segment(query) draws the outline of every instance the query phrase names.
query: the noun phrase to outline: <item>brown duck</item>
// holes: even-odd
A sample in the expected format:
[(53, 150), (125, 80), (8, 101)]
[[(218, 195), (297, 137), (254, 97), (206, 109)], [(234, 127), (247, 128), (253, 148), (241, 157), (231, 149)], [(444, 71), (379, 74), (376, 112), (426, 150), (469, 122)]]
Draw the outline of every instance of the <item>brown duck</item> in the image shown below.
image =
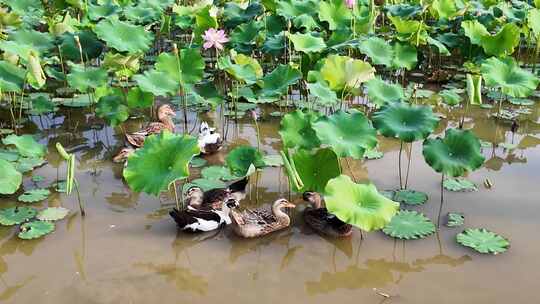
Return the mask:
[(158, 112), (158, 116), (159, 122), (154, 122), (150, 123), (147, 127), (141, 130), (134, 133), (125, 135), (126, 139), (132, 146), (137, 147), (142, 147), (147, 136), (154, 134), (158, 134), (164, 130), (168, 130), (173, 133), (175, 126), (171, 118), (176, 116), (170, 105), (166, 104), (159, 107)]
[(334, 215), (328, 212), (327, 208), (323, 207), (323, 198), (318, 192), (304, 192), (303, 199), (311, 205), (305, 209), (303, 214), (304, 220), (308, 226), (312, 228), (316, 232), (322, 235), (336, 238), (347, 237), (351, 235), (353, 231), (351, 225), (342, 221)]
[(296, 206), (290, 203), (285, 199), (278, 199), (273, 204), (271, 210), (265, 208), (261, 208), (253, 210), (246, 210), (241, 213), (231, 209), (230, 215), (232, 223), (233, 229), (237, 235), (246, 238), (252, 238), (266, 235), (273, 232), (286, 228), (290, 225), (290, 217), (282, 210), (285, 208), (295, 208)]

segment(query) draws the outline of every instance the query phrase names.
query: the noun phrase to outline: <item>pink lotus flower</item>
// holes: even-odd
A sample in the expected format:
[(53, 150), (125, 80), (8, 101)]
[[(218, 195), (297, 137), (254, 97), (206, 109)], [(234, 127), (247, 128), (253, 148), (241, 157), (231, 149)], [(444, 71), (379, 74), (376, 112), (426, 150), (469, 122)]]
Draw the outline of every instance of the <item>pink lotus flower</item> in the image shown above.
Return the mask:
[(205, 42), (203, 45), (204, 49), (208, 49), (213, 47), (219, 50), (223, 50), (223, 44), (224, 44), (229, 41), (229, 40), (224, 31), (225, 30), (217, 30), (213, 28), (209, 28), (211, 29), (206, 30), (203, 36), (201, 37), (203, 38)]
[(349, 9), (353, 9), (354, 5), (355, 7), (356, 1), (357, 0), (345, 0), (346, 5)]

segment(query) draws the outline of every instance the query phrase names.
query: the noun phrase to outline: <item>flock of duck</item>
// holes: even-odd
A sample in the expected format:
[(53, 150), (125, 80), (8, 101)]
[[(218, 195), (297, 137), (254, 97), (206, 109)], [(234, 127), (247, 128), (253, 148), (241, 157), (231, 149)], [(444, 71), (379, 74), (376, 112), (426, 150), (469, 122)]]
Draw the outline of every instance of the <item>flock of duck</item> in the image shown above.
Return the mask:
[[(231, 224), (235, 233), (241, 237), (250, 238), (262, 236), (289, 227), (291, 223), (289, 215), (283, 209), (295, 208), (297, 206), (282, 198), (277, 200), (269, 207), (239, 210), (240, 203), (246, 196), (248, 177), (244, 177), (223, 189), (214, 189), (204, 192), (200, 187), (194, 186), (187, 190), (185, 200), (188, 207), (184, 210), (173, 209), (170, 214), (181, 230), (189, 232), (205, 232), (215, 230)], [(323, 198), (318, 192), (303, 192), (303, 199), (308, 205), (303, 214), (305, 223), (319, 234), (331, 237), (346, 237), (352, 234), (352, 226), (343, 222), (325, 208)], [(152, 134), (157, 134), (165, 130), (174, 131), (175, 126), (171, 118), (177, 115), (169, 105), (162, 105), (158, 110), (158, 116), (159, 122), (152, 122), (145, 128), (137, 132), (125, 135), (128, 145), (124, 148), (112, 159), (116, 162), (127, 162), (128, 157), (144, 144), (145, 138)], [(211, 154), (221, 149), (223, 142), (219, 133), (204, 121), (199, 128), (198, 142), (202, 154)]]

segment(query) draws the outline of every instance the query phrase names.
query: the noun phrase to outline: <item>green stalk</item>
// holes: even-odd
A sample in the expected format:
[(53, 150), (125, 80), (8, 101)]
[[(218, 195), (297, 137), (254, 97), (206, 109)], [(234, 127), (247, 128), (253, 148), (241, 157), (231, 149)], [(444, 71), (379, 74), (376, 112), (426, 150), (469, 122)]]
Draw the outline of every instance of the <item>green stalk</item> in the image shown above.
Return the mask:
[(292, 182), (297, 189), (301, 189), (300, 184), (299, 186), (298, 182), (295, 177), (295, 174), (291, 165), (286, 155), (283, 151), (280, 151), (280, 154), (284, 163), (284, 165), (287, 171), (287, 173), (289, 177), (289, 181), (293, 181)]
[(302, 189), (304, 186), (303, 181), (299, 175), (295, 165), (294, 160), (290, 151), (288, 150), (287, 149), (288, 157), (289, 161), (295, 175), (295, 177), (297, 180), (301, 187)]

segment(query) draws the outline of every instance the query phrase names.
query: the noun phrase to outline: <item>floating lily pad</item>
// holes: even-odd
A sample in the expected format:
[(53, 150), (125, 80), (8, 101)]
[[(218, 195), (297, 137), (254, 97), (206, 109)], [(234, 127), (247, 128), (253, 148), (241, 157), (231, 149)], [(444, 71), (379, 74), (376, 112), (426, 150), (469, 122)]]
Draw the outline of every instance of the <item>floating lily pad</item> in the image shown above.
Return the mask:
[(22, 202), (30, 203), (37, 202), (44, 200), (50, 195), (50, 191), (47, 189), (34, 189), (26, 191), (23, 194), (18, 197), (18, 200)]
[(444, 188), (450, 191), (460, 192), (464, 192), (477, 191), (478, 189), (476, 185), (472, 182), (466, 179), (462, 178), (448, 178), (444, 180), (443, 184)]
[(35, 217), (37, 212), (34, 208), (26, 207), (11, 207), (13, 208), (1, 209), (0, 212), (0, 224), (3, 225), (8, 226), (20, 224), (26, 221)]
[(380, 151), (376, 148), (371, 148), (373, 149), (368, 149), (364, 154), (364, 158), (369, 160), (378, 159), (382, 158), (384, 156), (383, 152)]
[(436, 229), (434, 223), (422, 214), (415, 211), (401, 210), (395, 215), (387, 226), (383, 230), (384, 233), (392, 237), (402, 239), (408, 239), (406, 240), (424, 238), (434, 233)]
[(69, 214), (70, 210), (66, 208), (60, 207), (49, 207), (39, 212), (36, 218), (39, 220), (44, 221), (56, 221), (60, 220), (64, 218)]
[(211, 166), (203, 169), (201, 173), (203, 178), (211, 180), (222, 180), (227, 181), (236, 179), (237, 177), (233, 175), (228, 167), (222, 166)]
[(46, 221), (31, 221), (33, 222), (24, 223), (20, 228), (21, 232), (18, 235), (19, 238), (24, 239), (35, 239), (41, 237), (50, 233), (54, 231), (56, 225), (52, 222)]
[(465, 218), (463, 214), (459, 213), (448, 213), (447, 218), (447, 222), (446, 226), (451, 227), (458, 227), (463, 225), (465, 220)]
[(395, 190), (394, 193), (393, 200), (397, 202), (406, 204), (407, 205), (421, 205), (425, 203), (428, 199), (428, 195), (426, 193), (418, 191), (412, 190), (407, 190), (403, 189), (401, 190)]
[(25, 173), (30, 171), (45, 164), (45, 159), (41, 158), (34, 158), (22, 157), (24, 158), (19, 158), (19, 159), (15, 164), (17, 170), (22, 173)]
[(0, 159), (0, 194), (12, 194), (16, 192), (20, 186), (22, 182), (22, 174), (18, 171), (16, 169), (13, 164), (3, 159)]
[(46, 178), (40, 175), (33, 175), (32, 177), (32, 181), (37, 183), (40, 182), (44, 181), (45, 179)]
[(488, 253), (497, 254), (507, 251), (511, 243), (506, 239), (502, 237), (497, 234), (482, 228), (479, 229), (467, 229), (461, 233), (457, 235), (456, 239), (458, 243), (464, 246), (469, 247), (481, 253), (488, 254)]
[(12, 134), (2, 139), (3, 144), (8, 145), (14, 145), (17, 149), (20, 155), (28, 157), (44, 157), (46, 150), (44, 145), (40, 144), (35, 140), (33, 136), (28, 134), (19, 136)]

